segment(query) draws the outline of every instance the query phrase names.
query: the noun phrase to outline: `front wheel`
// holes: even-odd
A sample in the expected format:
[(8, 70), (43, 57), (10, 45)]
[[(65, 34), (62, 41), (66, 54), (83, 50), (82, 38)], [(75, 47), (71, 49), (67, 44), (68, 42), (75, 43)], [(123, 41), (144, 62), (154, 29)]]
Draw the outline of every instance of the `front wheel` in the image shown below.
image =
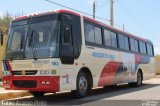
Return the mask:
[(77, 79), (76, 90), (74, 91), (72, 91), (72, 93), (74, 96), (74, 97), (78, 98), (82, 98), (86, 96), (87, 96), (87, 95), (89, 92), (89, 84), (87, 76), (82, 70), (81, 72), (79, 72)]

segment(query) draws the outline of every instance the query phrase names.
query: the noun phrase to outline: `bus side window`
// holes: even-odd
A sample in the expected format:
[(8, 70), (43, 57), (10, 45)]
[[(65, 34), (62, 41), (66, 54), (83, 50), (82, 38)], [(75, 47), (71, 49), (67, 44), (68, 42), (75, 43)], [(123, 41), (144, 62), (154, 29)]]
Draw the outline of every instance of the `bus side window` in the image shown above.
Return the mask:
[(112, 47), (117, 48), (117, 34), (113, 32), (111, 32), (111, 45)]
[(72, 45), (72, 36), (71, 38), (72, 34), (71, 25), (64, 25), (64, 30), (63, 43)]
[(147, 54), (151, 56), (153, 56), (153, 52), (152, 45), (148, 43), (147, 44)]
[(143, 41), (139, 41), (140, 47), (140, 53), (145, 54), (146, 54), (146, 45)]

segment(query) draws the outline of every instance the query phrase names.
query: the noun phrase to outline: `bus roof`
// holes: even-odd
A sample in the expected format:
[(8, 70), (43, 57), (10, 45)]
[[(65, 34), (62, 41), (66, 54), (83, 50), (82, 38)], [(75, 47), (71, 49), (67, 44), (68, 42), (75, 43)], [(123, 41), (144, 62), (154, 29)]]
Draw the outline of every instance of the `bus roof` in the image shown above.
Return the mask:
[(44, 15), (54, 13), (65, 13), (73, 15), (78, 16), (78, 17), (83, 16), (84, 19), (86, 20), (94, 23), (105, 27), (112, 30), (113, 31), (114, 31), (127, 35), (128, 37), (132, 37), (138, 40), (139, 40), (153, 44), (152, 43), (150, 40), (139, 37), (132, 34), (119, 29), (109, 25), (103, 23), (94, 19), (90, 18), (86, 16), (84, 16), (76, 12), (75, 12), (68, 10), (51, 10), (51, 11), (36, 13), (35, 13), (23, 16), (18, 17), (14, 19), (16, 21), (24, 19), (31, 17), (40, 15)]

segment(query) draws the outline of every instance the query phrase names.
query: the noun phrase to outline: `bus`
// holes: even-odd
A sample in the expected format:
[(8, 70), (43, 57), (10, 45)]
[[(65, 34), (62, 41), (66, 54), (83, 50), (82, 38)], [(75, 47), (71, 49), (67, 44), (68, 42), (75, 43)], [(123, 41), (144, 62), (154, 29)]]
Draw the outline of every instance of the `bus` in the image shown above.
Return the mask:
[(6, 90), (27, 90), (31, 92), (35, 97), (44, 96), (45, 93), (53, 93), (67, 91), (72, 91), (70, 92), (76, 96), (74, 97), (81, 98), (87, 96), (92, 90), (92, 88), (95, 88), (126, 83), (130, 85), (138, 87), (142, 85), (142, 81), (150, 79), (154, 77), (154, 54), (153, 43), (149, 40), (142, 38), (105, 24), (78, 13), (68, 10), (55, 10), (53, 11), (43, 12), (15, 18), (11, 24), (9, 32), (8, 39), (5, 56), (3, 60), (3, 85)]

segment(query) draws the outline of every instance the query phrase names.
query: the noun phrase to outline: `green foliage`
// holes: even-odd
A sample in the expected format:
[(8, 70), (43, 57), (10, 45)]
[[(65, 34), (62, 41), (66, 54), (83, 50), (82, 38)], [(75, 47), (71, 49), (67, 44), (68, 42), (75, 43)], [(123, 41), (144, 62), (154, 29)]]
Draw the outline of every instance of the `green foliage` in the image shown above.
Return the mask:
[(9, 15), (8, 11), (5, 16), (2, 18), (0, 18), (0, 30), (5, 34), (3, 35), (7, 35), (9, 29), (10, 23), (13, 19), (11, 15), (10, 13)]
[(155, 57), (160, 58), (160, 55), (156, 55)]

